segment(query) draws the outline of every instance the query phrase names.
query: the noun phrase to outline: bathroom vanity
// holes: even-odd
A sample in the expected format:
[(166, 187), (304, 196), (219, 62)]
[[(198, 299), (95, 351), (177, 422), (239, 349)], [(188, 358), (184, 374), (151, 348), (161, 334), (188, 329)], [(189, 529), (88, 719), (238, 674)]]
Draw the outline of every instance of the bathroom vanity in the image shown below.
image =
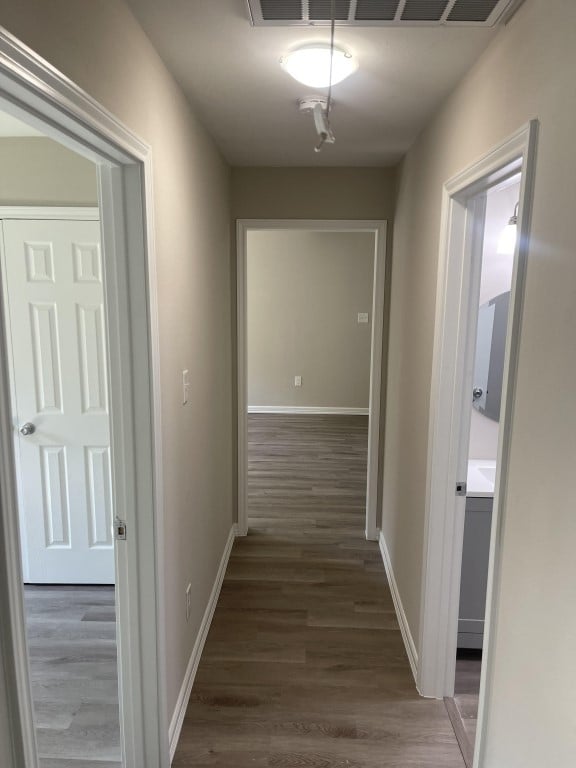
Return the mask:
[(495, 461), (470, 460), (468, 466), (467, 492), (461, 578), (458, 635), (458, 648), (482, 649), (483, 641), (492, 515), (496, 466)]

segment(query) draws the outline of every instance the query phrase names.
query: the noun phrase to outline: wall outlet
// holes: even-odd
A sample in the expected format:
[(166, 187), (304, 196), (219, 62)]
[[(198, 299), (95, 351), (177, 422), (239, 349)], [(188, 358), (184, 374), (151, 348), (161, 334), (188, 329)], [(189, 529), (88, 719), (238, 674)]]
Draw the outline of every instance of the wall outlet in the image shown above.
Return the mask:
[(186, 620), (188, 623), (190, 619), (191, 609), (191, 583), (189, 583), (186, 589), (185, 596), (186, 616)]
[(297, 374), (294, 378), (294, 386), (297, 387), (301, 387), (302, 385), (302, 376), (298, 375)]
[(188, 403), (190, 385), (189, 376), (189, 370), (185, 368), (182, 372), (182, 404), (185, 405)]
[(369, 313), (365, 312), (362, 312), (357, 314), (357, 320), (358, 324), (365, 324), (369, 323)]

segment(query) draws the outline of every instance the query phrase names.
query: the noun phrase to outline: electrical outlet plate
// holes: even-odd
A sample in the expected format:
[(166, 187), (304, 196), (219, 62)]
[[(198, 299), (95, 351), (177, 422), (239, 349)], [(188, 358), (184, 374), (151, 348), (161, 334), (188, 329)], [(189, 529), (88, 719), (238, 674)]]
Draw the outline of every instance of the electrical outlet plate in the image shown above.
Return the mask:
[(298, 375), (297, 374), (294, 378), (294, 386), (297, 387), (301, 387), (302, 385), (302, 376)]
[(358, 324), (365, 324), (369, 323), (369, 313), (365, 312), (359, 312), (357, 315), (357, 320)]

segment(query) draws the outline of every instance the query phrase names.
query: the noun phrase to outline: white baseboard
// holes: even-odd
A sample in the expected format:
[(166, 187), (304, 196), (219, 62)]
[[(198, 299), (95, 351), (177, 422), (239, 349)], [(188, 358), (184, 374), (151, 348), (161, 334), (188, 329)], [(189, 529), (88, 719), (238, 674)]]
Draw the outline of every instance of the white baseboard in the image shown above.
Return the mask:
[(235, 523), (231, 529), (223, 553), (212, 590), (188, 664), (184, 679), (169, 727), (170, 760), (173, 760), (183, 724), (184, 719), (201, 656), (217, 603), (229, 558), (237, 531)]
[(248, 413), (256, 413), (263, 414), (267, 413), (276, 414), (307, 414), (330, 415), (369, 415), (369, 408), (326, 407), (324, 406), (248, 406)]
[(418, 653), (410, 629), (394, 575), (390, 558), (386, 543), (382, 531), (380, 531), (379, 541), (379, 545), (386, 573), (392, 596), (399, 625), (410, 665), (415, 681), (417, 680), (418, 660)]

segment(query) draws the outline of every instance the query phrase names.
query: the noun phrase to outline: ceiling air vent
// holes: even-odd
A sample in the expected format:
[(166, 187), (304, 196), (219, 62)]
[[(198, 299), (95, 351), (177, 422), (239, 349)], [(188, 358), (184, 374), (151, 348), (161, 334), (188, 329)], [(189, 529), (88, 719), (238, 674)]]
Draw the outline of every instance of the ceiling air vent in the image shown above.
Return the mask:
[[(312, 21), (324, 21), (331, 18), (331, 0), (308, 0), (308, 7), (309, 19)], [(348, 20), (350, 13), (350, 8), (351, 4), (350, 0), (335, 0), (335, 19), (340, 21), (344, 20)]]
[(448, 0), (407, 0), (400, 18), (401, 21), (415, 21), (420, 22), (424, 21), (431, 22), (437, 22), (441, 21), (444, 13), (448, 5)]
[(481, 22), (490, 16), (498, 4), (498, 0), (457, 0), (448, 16), (448, 21), (467, 22)]
[[(519, 0), (335, 0), (335, 15), (338, 26), (360, 26), (364, 27), (381, 26), (492, 26), (502, 20), (505, 15), (519, 4)], [(247, 0), (252, 23), (256, 26), (291, 26), (324, 25), (330, 24), (331, 0)]]
[(395, 19), (399, 4), (399, 0), (358, 0), (357, 3), (355, 17), (356, 22), (365, 21), (391, 22)]

